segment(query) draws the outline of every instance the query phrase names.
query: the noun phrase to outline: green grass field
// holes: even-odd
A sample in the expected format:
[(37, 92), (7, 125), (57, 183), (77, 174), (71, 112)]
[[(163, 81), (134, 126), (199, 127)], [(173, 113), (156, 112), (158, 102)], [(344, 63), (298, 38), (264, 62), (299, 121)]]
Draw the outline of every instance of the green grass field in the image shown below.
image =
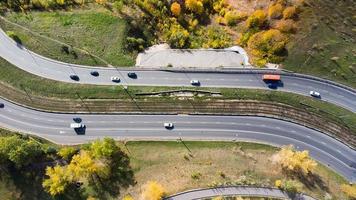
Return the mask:
[(285, 69), (297, 72), (314, 75), (339, 82), (356, 88), (356, 52), (355, 43), (356, 33), (352, 23), (355, 19), (354, 15), (355, 11), (354, 2), (350, 0), (335, 2), (331, 0), (314, 0), (312, 1), (307, 1), (309, 4), (301, 14), (300, 21), (299, 30), (296, 38), (292, 39), (288, 49), (288, 56), (283, 64)]
[(9, 20), (27, 28), (36, 33), (84, 50), (96, 56), (93, 56), (79, 50), (75, 49), (73, 54), (70, 47), (66, 53), (63, 48), (63, 44), (58, 43), (44, 37), (39, 36), (2, 20), (0, 20), (1, 27), (6, 31), (13, 31), (21, 40), (24, 45), (31, 50), (44, 56), (71, 63), (90, 65), (96, 65), (106, 66), (106, 62), (115, 66), (133, 66), (136, 55), (125, 51), (125, 44), (127, 32), (127, 25), (126, 21), (118, 17), (114, 16), (108, 11), (103, 8), (93, 6), (91, 9), (75, 9), (71, 11), (34, 11), (26, 14), (20, 13), (7, 13), (5, 17)]

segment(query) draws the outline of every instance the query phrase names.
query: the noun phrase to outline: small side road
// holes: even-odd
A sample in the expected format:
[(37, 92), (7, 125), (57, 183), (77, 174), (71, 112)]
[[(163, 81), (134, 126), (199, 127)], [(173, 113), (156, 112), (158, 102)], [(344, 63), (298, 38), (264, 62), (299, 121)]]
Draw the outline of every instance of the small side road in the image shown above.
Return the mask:
[(165, 198), (165, 200), (191, 200), (215, 197), (220, 196), (234, 196), (257, 197), (265, 197), (282, 199), (301, 200), (317, 200), (305, 194), (296, 194), (292, 195), (285, 192), (281, 190), (274, 188), (255, 187), (251, 186), (228, 186), (226, 187), (208, 188), (191, 190), (179, 193)]

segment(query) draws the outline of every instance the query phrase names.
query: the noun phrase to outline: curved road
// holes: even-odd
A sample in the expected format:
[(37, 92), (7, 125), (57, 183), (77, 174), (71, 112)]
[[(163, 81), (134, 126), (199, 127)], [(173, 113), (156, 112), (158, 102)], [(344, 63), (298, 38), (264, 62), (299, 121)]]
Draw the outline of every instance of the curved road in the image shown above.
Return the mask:
[(198, 189), (187, 191), (172, 195), (163, 200), (194, 200), (203, 199), (221, 196), (228, 197), (232, 196), (255, 197), (260, 197), (275, 198), (282, 199), (305, 200), (317, 200), (307, 195), (301, 194), (294, 195), (296, 197), (292, 197), (285, 192), (275, 188), (254, 187), (252, 186), (228, 186), (224, 187), (210, 188), (202, 189)]
[[(78, 115), (68, 114), (47, 113), (25, 108), (0, 99), (6, 105), (0, 109), (0, 126), (21, 132), (34, 134), (60, 144), (71, 144), (82, 143), (91, 140), (104, 137), (112, 137), (116, 139), (126, 139), (137, 140), (141, 139), (150, 140), (175, 140), (181, 138), (185, 140), (232, 140), (253, 141), (271, 144), (276, 146), (292, 144), (299, 150), (309, 150), (312, 157), (321, 162), (327, 165), (341, 174), (350, 181), (356, 180), (356, 151), (352, 149), (340, 142), (322, 133), (293, 123), (274, 119), (259, 117), (235, 116), (209, 116), (187, 115), (100, 115), (82, 114)], [(73, 123), (73, 117), (78, 117), (82, 118), (83, 122), (87, 127), (84, 135), (78, 135), (74, 130), (70, 128), (70, 123)], [(174, 129), (168, 130), (163, 127), (163, 122), (170, 122), (174, 123)]]
[[(106, 85), (114, 85), (118, 84), (123, 85), (154, 86), (190, 86), (190, 80), (194, 79), (198, 79), (203, 87), (217, 87), (240, 88), (249, 88), (268, 89), (262, 79), (262, 75), (253, 73), (242, 74), (214, 73), (192, 72), (194, 73), (184, 72), (173, 72), (154, 70), (149, 70), (131, 69), (138, 75), (137, 79), (131, 79), (126, 76), (127, 72), (131, 71), (130, 69), (102, 68), (98, 67), (94, 69), (101, 74), (97, 77), (91, 76), (90, 73), (94, 68), (60, 62), (38, 55), (17, 44), (0, 29), (0, 56), (9, 62), (18, 67), (33, 74), (43, 77), (59, 81), (74, 83)], [(277, 90), (291, 92), (308, 96), (310, 90), (314, 90), (320, 92), (323, 100), (336, 104), (356, 113), (356, 92), (345, 89), (334, 85), (311, 79), (284, 75), (282, 79), (284, 85)], [(117, 76), (121, 78), (121, 83), (114, 83), (110, 80), (111, 76)], [(72, 74), (77, 74), (81, 80), (73, 81), (68, 77)]]

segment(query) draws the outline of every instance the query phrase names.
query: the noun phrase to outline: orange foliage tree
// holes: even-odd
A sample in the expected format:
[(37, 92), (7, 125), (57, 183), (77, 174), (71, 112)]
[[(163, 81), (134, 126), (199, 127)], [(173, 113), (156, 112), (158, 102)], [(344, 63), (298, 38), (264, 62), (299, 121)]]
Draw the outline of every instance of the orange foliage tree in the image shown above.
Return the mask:
[(181, 11), (181, 7), (179, 3), (175, 2), (171, 4), (171, 8), (170, 9), (173, 15), (177, 17), (180, 15)]

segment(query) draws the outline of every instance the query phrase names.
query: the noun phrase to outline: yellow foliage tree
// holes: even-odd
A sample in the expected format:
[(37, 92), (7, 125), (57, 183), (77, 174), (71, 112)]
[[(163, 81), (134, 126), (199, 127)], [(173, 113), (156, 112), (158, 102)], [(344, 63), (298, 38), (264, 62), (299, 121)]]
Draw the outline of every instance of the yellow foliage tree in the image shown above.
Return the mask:
[(289, 6), (291, 7), (287, 7), (283, 12), (283, 18), (285, 19), (289, 19), (295, 17), (296, 13), (297, 13), (297, 11), (295, 6)]
[(251, 53), (253, 57), (253, 61), (254, 61), (256, 65), (261, 66), (265, 65), (267, 62), (271, 62), (276, 63), (281, 62), (283, 59), (283, 53), (285, 49), (285, 46), (287, 42), (287, 37), (282, 33), (278, 30), (274, 29), (269, 29), (271, 30), (263, 31), (259, 32), (251, 36), (247, 43), (248, 48)]
[(351, 185), (343, 184), (342, 186), (341, 184), (341, 189), (348, 197), (352, 199), (356, 199), (356, 185), (352, 185), (351, 187)]
[(269, 6), (268, 11), (268, 16), (272, 19), (278, 18), (282, 16), (283, 8), (283, 6), (281, 4), (277, 3), (278, 4), (271, 5)]
[(165, 188), (164, 190), (163, 186), (158, 183), (154, 181), (149, 181), (145, 186), (143, 191), (142, 196), (144, 200), (160, 200), (164, 197), (165, 193)]
[(247, 18), (246, 22), (246, 26), (249, 28), (260, 27), (264, 25), (267, 19), (267, 17), (264, 11), (262, 10), (256, 10), (252, 15)]
[(171, 4), (171, 8), (170, 8), (173, 15), (177, 17), (180, 15), (181, 11), (181, 7), (179, 3), (175, 2)]
[(73, 180), (77, 181), (81, 180), (81, 181), (86, 179), (94, 174), (98, 174), (103, 175), (107, 174), (107, 170), (104, 167), (103, 163), (101, 163), (91, 157), (87, 151), (81, 151), (80, 154), (74, 155), (70, 163), (67, 167), (70, 175)]
[(201, 0), (185, 0), (185, 5), (187, 9), (195, 13), (201, 14), (203, 12), (204, 8), (203, 1)]
[(295, 151), (291, 145), (287, 146), (285, 146), (281, 148), (277, 155), (277, 160), (278, 162), (282, 167), (292, 171), (300, 170), (305, 173), (308, 173), (313, 171), (317, 165), (317, 163), (309, 157), (309, 152), (305, 150), (303, 151)]
[(49, 194), (53, 196), (63, 193), (65, 189), (68, 184), (68, 178), (69, 178), (66, 172), (65, 168), (57, 165), (58, 166), (52, 167), (47, 167), (46, 171), (46, 175), (50, 177), (49, 178), (44, 180), (43, 184), (42, 184), (45, 189)]

